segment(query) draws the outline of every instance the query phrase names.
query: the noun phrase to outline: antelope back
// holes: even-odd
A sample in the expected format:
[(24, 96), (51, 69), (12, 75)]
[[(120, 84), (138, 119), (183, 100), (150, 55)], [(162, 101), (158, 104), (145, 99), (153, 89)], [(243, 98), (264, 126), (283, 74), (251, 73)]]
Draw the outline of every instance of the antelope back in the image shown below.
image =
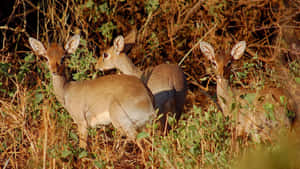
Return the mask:
[(240, 132), (243, 127), (247, 132), (251, 132), (256, 138), (259, 135), (263, 136), (263, 139), (265, 139), (272, 135), (272, 132), (277, 133), (274, 129), (279, 128), (287, 128), (291, 127), (291, 122), (293, 117), (289, 118), (288, 114), (289, 110), (293, 109), (289, 95), (285, 91), (280, 88), (266, 88), (259, 91), (254, 91), (250, 92), (241, 90), (237, 96), (236, 94), (236, 102), (240, 105), (238, 109), (240, 118), (238, 119), (240, 126)]
[(64, 49), (57, 44), (51, 44), (47, 50), (45, 48), (40, 41), (33, 38), (29, 39), (30, 44), (36, 54), (44, 56), (48, 59), (49, 67), (52, 73), (53, 89), (56, 96), (61, 103), (65, 107), (72, 117), (74, 121), (78, 124), (78, 128), (80, 136), (80, 145), (85, 148), (88, 133), (87, 128), (89, 127), (94, 127), (98, 124), (107, 124), (112, 123), (117, 129), (125, 132), (130, 138), (134, 139), (137, 133), (137, 129), (142, 126), (155, 115), (153, 107), (153, 97), (151, 93), (139, 79), (133, 76), (123, 75), (113, 75), (100, 77), (92, 80), (76, 81), (68, 82), (62, 74), (57, 74), (59, 69), (63, 68), (61, 61), (65, 53), (74, 53), (79, 44), (80, 36), (75, 34), (65, 45)]

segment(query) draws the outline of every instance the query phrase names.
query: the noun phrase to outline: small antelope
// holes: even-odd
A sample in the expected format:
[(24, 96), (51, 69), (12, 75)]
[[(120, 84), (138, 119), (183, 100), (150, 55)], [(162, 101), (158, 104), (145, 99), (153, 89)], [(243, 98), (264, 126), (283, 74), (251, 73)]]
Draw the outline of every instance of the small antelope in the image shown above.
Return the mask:
[[(185, 78), (184, 74), (181, 69), (177, 65), (173, 64), (161, 64), (151, 69), (147, 69), (147, 70), (143, 72), (137, 68), (127, 56), (125, 53), (120, 53), (124, 50), (124, 39), (123, 36), (119, 36), (115, 38), (113, 46), (108, 49), (104, 52), (102, 57), (98, 61), (96, 67), (97, 69), (104, 70), (114, 69), (115, 68), (119, 70), (123, 73), (128, 75), (132, 75), (142, 79), (142, 80), (148, 87), (154, 95), (154, 105), (155, 109), (159, 109), (159, 114), (164, 114), (161, 118), (161, 124), (166, 128), (166, 114), (169, 112), (175, 113), (175, 117), (177, 121), (178, 121), (183, 111), (186, 94), (187, 87)], [(126, 36), (125, 40), (128, 39)], [(129, 35), (132, 36), (132, 33)]]
[(278, 72), (274, 73), (278, 78), (284, 82), (283, 87), (288, 91), (293, 101), (294, 99), (294, 104), (293, 109), (296, 114), (296, 116), (293, 122), (293, 127), (297, 132), (299, 136), (300, 134), (300, 84), (296, 82), (294, 78), (290, 76), (289, 71), (288, 69), (287, 69), (282, 65), (278, 66), (275, 66), (275, 70)]
[(48, 64), (52, 77), (54, 93), (59, 102), (63, 105), (70, 114), (75, 122), (78, 126), (80, 140), (79, 142), (81, 147), (85, 148), (87, 144), (87, 127), (94, 127), (98, 124), (106, 125), (112, 123), (116, 128), (125, 133), (131, 139), (135, 139), (138, 129), (140, 128), (155, 115), (155, 113), (152, 102), (153, 98), (151, 93), (139, 79), (133, 76), (123, 75), (115, 75), (105, 76), (92, 80), (88, 80), (75, 82), (75, 81), (68, 82), (62, 74), (64, 67), (61, 61), (65, 54), (69, 53), (70, 54), (74, 53), (78, 46), (80, 39), (80, 35), (75, 35), (65, 44), (64, 49), (59, 45), (53, 42), (46, 50), (41, 42), (33, 38), (29, 38), (29, 42), (34, 52), (38, 55), (42, 55), (48, 59)]
[[(200, 48), (203, 53), (213, 65), (215, 71), (217, 83), (217, 92), (218, 102), (224, 114), (234, 116), (237, 123), (237, 135), (241, 135), (246, 132), (251, 135), (254, 141), (266, 140), (270, 138), (272, 131), (275, 131), (281, 127), (291, 127), (291, 121), (287, 115), (292, 101), (288, 93), (279, 88), (266, 88), (262, 90), (256, 91), (236, 90), (231, 88), (228, 81), (224, 76), (224, 68), (231, 59), (223, 55), (215, 55), (213, 47), (209, 44), (205, 42), (200, 42)], [(231, 51), (231, 55), (235, 61), (236, 60), (240, 59), (244, 52), (246, 47), (246, 41), (241, 41), (234, 46)], [(283, 98), (287, 104), (287, 106), (280, 102), (281, 98)]]

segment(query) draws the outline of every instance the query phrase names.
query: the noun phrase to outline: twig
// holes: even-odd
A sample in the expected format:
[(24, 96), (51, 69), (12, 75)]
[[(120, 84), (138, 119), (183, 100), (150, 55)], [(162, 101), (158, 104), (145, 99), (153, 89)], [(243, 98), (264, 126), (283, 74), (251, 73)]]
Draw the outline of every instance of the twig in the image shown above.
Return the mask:
[(198, 9), (203, 1), (204, 0), (201, 0), (197, 2), (188, 12), (185, 16), (182, 22), (178, 24), (177, 25), (174, 30), (175, 33), (183, 27), (185, 26), (185, 24), (190, 17), (192, 13)]
[(143, 141), (148, 144), (154, 149), (160, 152), (161, 154), (166, 163), (168, 164), (171, 169), (176, 169), (176, 168), (171, 162), (165, 154), (166, 153), (161, 152), (160, 151), (158, 148), (154, 147), (152, 143), (150, 142), (152, 141), (150, 141), (145, 138), (143, 138)]
[[(18, 3), (20, 1), (16, 1), (14, 4), (13, 9), (11, 13), (5, 26), (8, 27), (7, 24), (8, 26), (10, 22), (12, 18), (12, 17), (15, 13), (16, 7), (17, 9)], [(2, 45), (3, 49), (5, 48), (5, 44), (7, 39), (6, 34), (7, 29), (4, 30), (2, 34), (3, 34), (3, 47)]]
[(23, 7), (23, 11), (24, 9), (23, 13), (23, 17), (24, 21), (23, 30), (26, 30), (27, 21), (26, 18), (26, 6), (24, 1), (22, 1)]
[(5, 163), (3, 169), (5, 169), (7, 166), (10, 160), (10, 158), (8, 158)]
[(43, 112), (44, 116), (44, 120), (45, 134), (43, 149), (43, 169), (46, 169), (46, 157), (47, 147), (47, 143), (48, 127), (48, 123), (47, 125), (48, 119), (47, 121), (48, 114), (48, 110), (49, 109), (45, 108), (48, 104), (49, 106), (49, 103), (46, 103), (44, 106), (44, 111), (43, 109), (44, 113)]
[[(152, 18), (152, 12), (153, 14), (152, 10), (149, 14), (145, 23), (142, 27), (142, 29), (141, 27), (142, 32), (141, 36), (144, 37), (145, 30), (147, 26)], [(138, 37), (137, 40), (138, 42), (140, 39), (140, 37)]]
[(198, 46), (199, 46), (200, 42), (213, 30), (216, 28), (216, 24), (201, 38), (200, 38), (198, 42), (188, 51), (178, 64), (180, 66), (190, 53)]

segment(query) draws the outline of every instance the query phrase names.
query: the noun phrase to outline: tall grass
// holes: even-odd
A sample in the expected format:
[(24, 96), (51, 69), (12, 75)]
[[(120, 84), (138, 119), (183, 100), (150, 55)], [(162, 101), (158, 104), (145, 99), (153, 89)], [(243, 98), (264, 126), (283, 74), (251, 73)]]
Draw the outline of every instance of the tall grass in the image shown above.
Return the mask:
[[(247, 136), (237, 139), (234, 134), (234, 122), (229, 118), (223, 116), (211, 99), (203, 95), (203, 91), (215, 97), (215, 80), (211, 73), (210, 66), (200, 53), (196, 45), (200, 39), (208, 41), (220, 51), (227, 54), (229, 49), (236, 41), (246, 40), (249, 45), (242, 61), (234, 64), (230, 78), (233, 87), (254, 88), (266, 85), (284, 85), (284, 81), (273, 76), (276, 63), (272, 62), (273, 57), (290, 71), (293, 78), (299, 85), (299, 54), (291, 47), (296, 40), (284, 33), (290, 31), (297, 33), (298, 29), (299, 5), (298, 1), (221, 1), (217, 0), (207, 1), (159, 1), (155, 0), (141, 1), (113, 1), (75, 0), (63, 1), (45, 0), (34, 2), (27, 0), (16, 0), (7, 18), (1, 18), (0, 83), (0, 168), (7, 168), (230, 168), (240, 161), (238, 157), (261, 147), (248, 140)], [(139, 29), (138, 40), (130, 54), (135, 64), (142, 68), (166, 62), (177, 63), (182, 62), (181, 66), (186, 74), (189, 88), (187, 101), (184, 114), (176, 126), (172, 117), (168, 120), (173, 127), (167, 136), (161, 135), (155, 123), (148, 126), (149, 130), (144, 136), (150, 143), (144, 143), (145, 151), (144, 158), (139, 148), (133, 142), (127, 141), (111, 125), (89, 130), (89, 148), (85, 150), (78, 147), (77, 127), (66, 110), (58, 103), (52, 91), (52, 85), (46, 59), (35, 56), (30, 50), (27, 37), (32, 36), (44, 42), (55, 41), (63, 44), (73, 33), (80, 33), (82, 38), (79, 50), (74, 55), (65, 57), (64, 63), (67, 68), (65, 73), (69, 80), (79, 80), (92, 79), (103, 74), (95, 70), (94, 65), (103, 50), (108, 47), (115, 36), (129, 32), (133, 26)], [(266, 143), (261, 158), (281, 160), (281, 154), (296, 153), (289, 148), (281, 150), (275, 142)], [(245, 164), (252, 164), (260, 159), (251, 156)], [(298, 168), (292, 163), (290, 168)], [(291, 161), (296, 161), (293, 155)]]

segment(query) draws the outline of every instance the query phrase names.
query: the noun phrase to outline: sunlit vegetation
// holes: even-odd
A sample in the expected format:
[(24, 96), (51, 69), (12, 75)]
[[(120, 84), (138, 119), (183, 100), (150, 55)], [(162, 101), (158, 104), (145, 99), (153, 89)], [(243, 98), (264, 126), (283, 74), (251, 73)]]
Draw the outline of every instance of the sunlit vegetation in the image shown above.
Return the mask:
[[(287, 79), (292, 81), (295, 89), (299, 88), (300, 82), (300, 11), (300, 3), (295, 0), (259, 0), (253, 1), (237, 0), (183, 1), (179, 0), (165, 1), (161, 0), (131, 1), (121, 0), (115, 1), (99, 0), (42, 0), (38, 1), (22, 0), (9, 0), (0, 4), (0, 164), (0, 168), (185, 168), (189, 169), (200, 168), (231, 168), (243, 160), (240, 168), (246, 168), (263, 158), (271, 164), (261, 165), (257, 164), (258, 168), (272, 168), (274, 161), (278, 168), (299, 168), (295, 157), (300, 154), (285, 144), (277, 144), (278, 139), (274, 138), (267, 142), (255, 143), (246, 135), (242, 137), (235, 137), (235, 123), (232, 118), (223, 116), (216, 103), (216, 79), (209, 62), (199, 50), (199, 40), (207, 41), (221, 54), (228, 55), (232, 46), (237, 42), (243, 40), (247, 42), (247, 49), (242, 59), (231, 64), (231, 71), (226, 72), (233, 88), (259, 89), (267, 86), (293, 88)], [(185, 111), (177, 125), (171, 116), (169, 121), (173, 128), (166, 136), (161, 135), (156, 123), (148, 124), (146, 132), (138, 136), (147, 138), (149, 143), (144, 142), (145, 154), (143, 155), (135, 143), (128, 141), (115, 130), (112, 125), (89, 129), (89, 145), (86, 150), (79, 148), (77, 127), (68, 113), (57, 101), (52, 91), (52, 85), (46, 59), (35, 55), (28, 44), (28, 37), (37, 38), (46, 44), (53, 42), (65, 43), (68, 38), (75, 34), (81, 34), (81, 40), (79, 48), (74, 55), (66, 56), (64, 62), (66, 69), (64, 73), (68, 79), (76, 81), (90, 79), (116, 72), (112, 71), (104, 73), (95, 69), (96, 61), (105, 49), (111, 46), (113, 39), (118, 35), (125, 35), (135, 27), (138, 31), (137, 42), (127, 54), (140, 69), (164, 63), (179, 63), (187, 78), (188, 84), (188, 93)], [(239, 160), (244, 155), (259, 149), (261, 159), (257, 159), (255, 153), (249, 154), (247, 159)], [(289, 154), (291, 161), (280, 157)], [(284, 133), (285, 138), (291, 133)], [(267, 104), (267, 109), (273, 106)]]

